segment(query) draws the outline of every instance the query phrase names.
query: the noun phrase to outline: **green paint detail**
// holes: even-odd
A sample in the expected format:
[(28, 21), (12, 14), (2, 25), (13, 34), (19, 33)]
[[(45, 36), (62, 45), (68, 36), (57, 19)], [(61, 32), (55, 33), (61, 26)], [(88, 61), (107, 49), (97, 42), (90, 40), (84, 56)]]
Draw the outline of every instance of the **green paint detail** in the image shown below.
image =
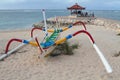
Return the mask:
[(56, 41), (55, 40), (57, 37), (59, 33), (59, 30), (55, 30), (51, 35), (51, 36), (46, 38), (46, 42), (52, 41)]

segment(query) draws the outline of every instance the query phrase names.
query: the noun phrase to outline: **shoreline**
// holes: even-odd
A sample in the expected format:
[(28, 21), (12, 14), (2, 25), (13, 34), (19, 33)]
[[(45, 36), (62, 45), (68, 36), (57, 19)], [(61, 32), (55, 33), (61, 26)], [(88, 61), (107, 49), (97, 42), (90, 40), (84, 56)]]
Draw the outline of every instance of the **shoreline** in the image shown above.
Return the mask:
[(33, 27), (29, 28), (23, 29), (25, 28), (19, 29), (12, 29), (4, 30), (0, 29), (0, 33), (5, 32), (11, 32), (24, 31), (28, 31), (32, 29)]
[[(77, 21), (82, 21), (88, 24), (99, 26), (104, 26), (105, 28), (109, 28), (113, 30), (120, 31), (120, 21), (119, 20), (115, 20), (106, 18), (97, 17), (91, 18), (93, 17), (80, 17), (76, 18), (76, 16), (57, 16), (58, 22), (61, 23), (61, 20), (63, 24), (65, 23), (66, 24), (71, 24)], [(14, 29), (0, 29), (0, 32), (4, 32), (17, 31), (24, 31), (29, 30), (33, 28), (33, 26), (40, 27), (41, 23), (42, 22), (37, 22), (32, 25), (31, 26), (31, 27), (24, 28)], [(50, 26), (52, 25), (49, 25), (50, 23), (55, 22), (55, 17), (50, 17), (52, 18), (48, 18), (47, 21), (49, 22), (48, 25)], [(44, 25), (43, 21), (42, 23), (42, 27)], [(61, 25), (63, 26), (65, 25), (63, 25)]]

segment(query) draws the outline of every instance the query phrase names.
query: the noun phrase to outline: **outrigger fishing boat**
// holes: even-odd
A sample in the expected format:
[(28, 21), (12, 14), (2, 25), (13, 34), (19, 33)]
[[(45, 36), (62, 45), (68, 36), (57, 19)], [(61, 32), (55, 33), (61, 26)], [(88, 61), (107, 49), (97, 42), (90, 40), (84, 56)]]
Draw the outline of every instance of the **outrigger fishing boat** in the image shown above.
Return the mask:
[[(17, 39), (15, 38), (11, 39), (7, 44), (5, 54), (4, 53), (1, 57), (0, 55), (0, 60), (2, 60), (10, 55), (14, 52), (18, 50), (20, 48), (27, 44), (31, 44), (31, 45), (39, 47), (40, 52), (40, 56), (45, 57), (46, 57), (54, 50), (57, 45), (62, 43), (69, 39), (70, 39), (79, 34), (83, 33), (87, 35), (90, 39), (89, 39), (91, 42), (94, 48), (98, 54), (98, 55), (100, 58), (103, 64), (104, 65), (107, 72), (110, 73), (112, 72), (112, 69), (108, 62), (101, 51), (99, 49), (95, 43), (95, 41), (89, 32), (88, 32), (84, 23), (80, 21), (76, 22), (72, 24), (67, 27), (66, 27), (59, 29), (60, 28), (56, 29), (47, 29), (46, 19), (45, 15), (45, 11), (43, 9), (42, 13), (43, 11), (44, 22), (45, 28), (33, 28), (31, 31), (31, 38), (28, 40)], [(74, 26), (78, 24), (82, 24), (84, 28), (83, 30), (80, 30), (72, 34), (70, 34), (63, 38), (59, 39), (59, 36), (61, 32), (68, 30), (68, 29), (73, 27)], [(36, 29), (37, 30), (43, 31), (45, 32), (45, 36), (42, 42), (39, 42), (37, 36), (34, 36), (33, 33)], [(15, 48), (9, 51), (8, 51), (10, 46), (13, 41), (20, 42), (22, 43)], [(48, 37), (48, 32), (49, 32), (53, 33), (49, 36)], [(32, 41), (33, 40), (35, 41)]]

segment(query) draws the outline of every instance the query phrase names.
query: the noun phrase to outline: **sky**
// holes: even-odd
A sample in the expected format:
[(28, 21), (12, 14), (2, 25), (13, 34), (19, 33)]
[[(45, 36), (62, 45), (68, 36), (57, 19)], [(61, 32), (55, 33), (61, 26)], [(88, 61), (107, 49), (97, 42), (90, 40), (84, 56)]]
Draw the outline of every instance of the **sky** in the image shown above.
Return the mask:
[(0, 9), (66, 9), (66, 8), (71, 6), (75, 4), (76, 3), (77, 3), (82, 6), (85, 7), (86, 7), (87, 10), (120, 10), (120, 0), (0, 0)]

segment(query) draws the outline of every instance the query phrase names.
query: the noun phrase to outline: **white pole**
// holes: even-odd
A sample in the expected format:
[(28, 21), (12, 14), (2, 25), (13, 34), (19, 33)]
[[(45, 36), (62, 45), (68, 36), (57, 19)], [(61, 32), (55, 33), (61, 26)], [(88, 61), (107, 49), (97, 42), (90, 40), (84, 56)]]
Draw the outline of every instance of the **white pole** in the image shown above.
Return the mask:
[(44, 23), (45, 27), (45, 32), (47, 36), (48, 34), (47, 29), (46, 18), (45, 14), (45, 10), (43, 8), (42, 12), (43, 12)]
[(6, 53), (1, 56), (0, 55), (0, 60), (2, 60), (7, 57), (20, 48), (26, 44), (22, 43), (21, 44), (7, 53)]
[(58, 29), (57, 21), (58, 23), (57, 17), (55, 15), (56, 26)]
[(96, 44), (93, 44), (93, 46), (98, 54), (101, 60), (104, 65), (107, 72), (110, 73), (112, 72), (112, 69), (108, 62), (105, 58), (101, 51), (99, 49)]
[[(17, 46), (17, 47), (6, 53), (1, 56), (0, 57), (0, 61), (9, 56), (14, 52), (17, 51), (17, 50), (25, 45), (25, 43), (21, 43), (21, 44)], [(33, 38), (31, 38), (27, 41), (29, 41), (33, 40), (36, 36)]]

